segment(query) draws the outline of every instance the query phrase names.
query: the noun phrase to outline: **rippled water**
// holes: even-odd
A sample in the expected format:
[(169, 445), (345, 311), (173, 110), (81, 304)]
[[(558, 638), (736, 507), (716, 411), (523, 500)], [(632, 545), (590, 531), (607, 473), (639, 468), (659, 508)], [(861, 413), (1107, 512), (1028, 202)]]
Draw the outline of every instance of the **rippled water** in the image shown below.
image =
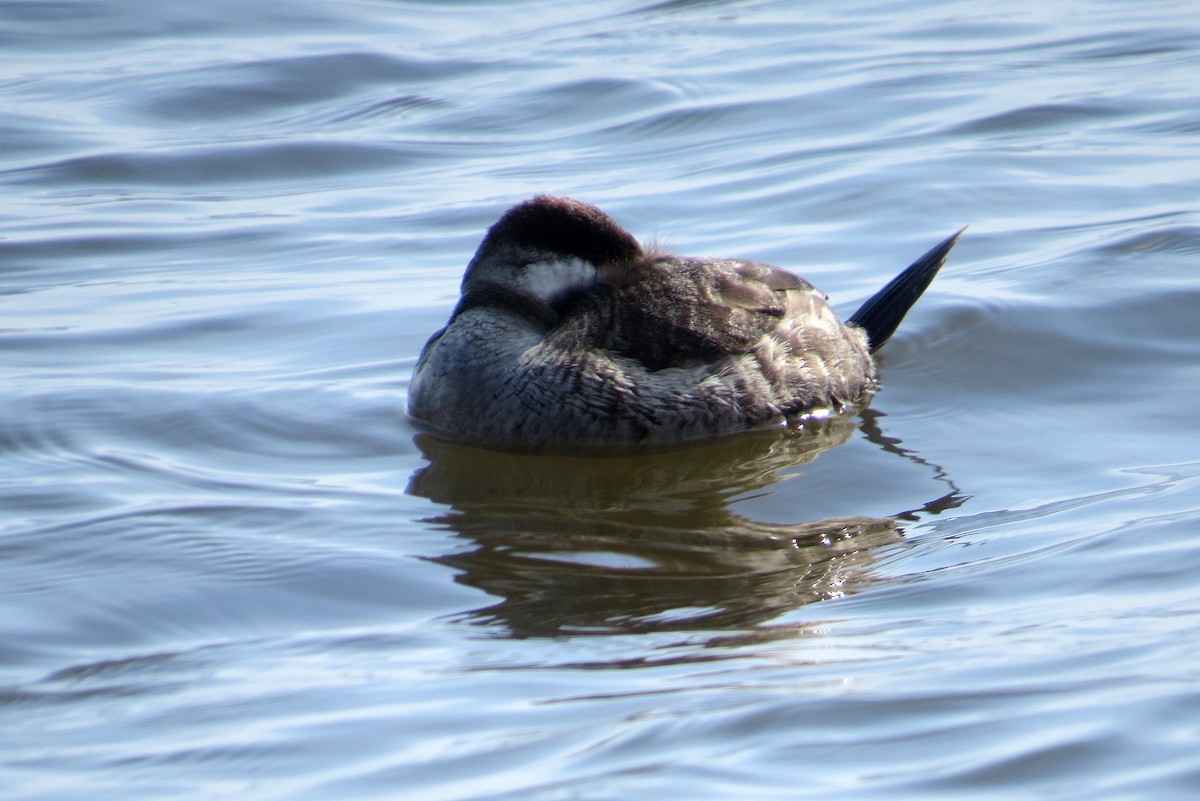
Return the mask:
[[(136, 798), (672, 799), (1193, 798), (1200, 784), (1200, 323), (1200, 17), (1189, 2), (705, 2), (478, 2), (0, 2), (0, 781), (5, 799)], [(866, 414), (813, 429), (612, 459), (492, 454), (417, 437), (401, 413), (417, 349), (451, 310), (462, 269), (485, 229), (507, 205), (544, 190), (597, 202), (636, 233), (688, 254), (760, 258), (801, 271), (848, 311), (936, 240), (970, 223), (948, 267), (882, 355), (884, 388)]]

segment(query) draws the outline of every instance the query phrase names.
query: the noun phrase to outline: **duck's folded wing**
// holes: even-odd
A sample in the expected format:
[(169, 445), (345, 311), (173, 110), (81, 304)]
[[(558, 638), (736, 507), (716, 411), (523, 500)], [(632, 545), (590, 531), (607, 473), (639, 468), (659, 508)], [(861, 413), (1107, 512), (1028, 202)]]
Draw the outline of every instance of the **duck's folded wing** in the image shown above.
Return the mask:
[(787, 293), (794, 291), (813, 292), (811, 285), (792, 273), (758, 262), (722, 259), (669, 259), (661, 259), (635, 281), (615, 288), (615, 336), (609, 347), (644, 364), (652, 370), (683, 366), (749, 352), (767, 334), (777, 329), (788, 307)]

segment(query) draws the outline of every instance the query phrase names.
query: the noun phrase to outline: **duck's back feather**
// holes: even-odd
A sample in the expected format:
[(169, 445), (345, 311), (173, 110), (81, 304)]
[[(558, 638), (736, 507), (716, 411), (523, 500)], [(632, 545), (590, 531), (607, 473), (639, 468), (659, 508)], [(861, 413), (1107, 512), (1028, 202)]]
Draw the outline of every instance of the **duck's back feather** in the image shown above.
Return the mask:
[(608, 309), (596, 311), (610, 319), (599, 347), (636, 359), (652, 371), (717, 360), (723, 357), (749, 353), (765, 336), (778, 328), (789, 307), (788, 292), (813, 290), (811, 286), (797, 276), (769, 265), (743, 260), (659, 257), (642, 266), (635, 275), (616, 275), (607, 292)]

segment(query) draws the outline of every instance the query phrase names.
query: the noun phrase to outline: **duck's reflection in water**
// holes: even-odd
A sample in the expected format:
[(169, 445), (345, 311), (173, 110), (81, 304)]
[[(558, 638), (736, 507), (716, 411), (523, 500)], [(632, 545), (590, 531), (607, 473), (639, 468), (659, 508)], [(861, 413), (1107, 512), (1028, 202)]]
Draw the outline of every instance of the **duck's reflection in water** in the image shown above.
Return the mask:
[(467, 615), (472, 621), (504, 627), (508, 635), (517, 637), (657, 631), (746, 629), (807, 603), (849, 593), (871, 578), (872, 549), (901, 539), (894, 519), (847, 517), (783, 525), (753, 522), (732, 512), (731, 500), (777, 483), (779, 470), (797, 465), (845, 442), (856, 431), (857, 418), (840, 417), (798, 426), (782, 436), (777, 432), (731, 438), (686, 448), (601, 457), (504, 453), (451, 444), (420, 435), (417, 442), (430, 464), (413, 475), (407, 491), (450, 506), (446, 513), (428, 521), (457, 532), (469, 545), (434, 560), (460, 570), (458, 580), (500, 599)]

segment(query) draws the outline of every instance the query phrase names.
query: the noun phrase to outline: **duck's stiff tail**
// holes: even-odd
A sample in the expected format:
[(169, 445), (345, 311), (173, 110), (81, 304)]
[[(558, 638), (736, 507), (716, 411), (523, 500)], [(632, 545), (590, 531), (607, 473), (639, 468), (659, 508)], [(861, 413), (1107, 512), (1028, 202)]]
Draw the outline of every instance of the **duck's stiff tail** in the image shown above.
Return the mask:
[(849, 318), (848, 322), (859, 326), (866, 332), (871, 351), (874, 352), (889, 340), (907, 313), (930, 284), (944, 263), (949, 253), (965, 230), (966, 226), (937, 245), (921, 257), (870, 298)]

